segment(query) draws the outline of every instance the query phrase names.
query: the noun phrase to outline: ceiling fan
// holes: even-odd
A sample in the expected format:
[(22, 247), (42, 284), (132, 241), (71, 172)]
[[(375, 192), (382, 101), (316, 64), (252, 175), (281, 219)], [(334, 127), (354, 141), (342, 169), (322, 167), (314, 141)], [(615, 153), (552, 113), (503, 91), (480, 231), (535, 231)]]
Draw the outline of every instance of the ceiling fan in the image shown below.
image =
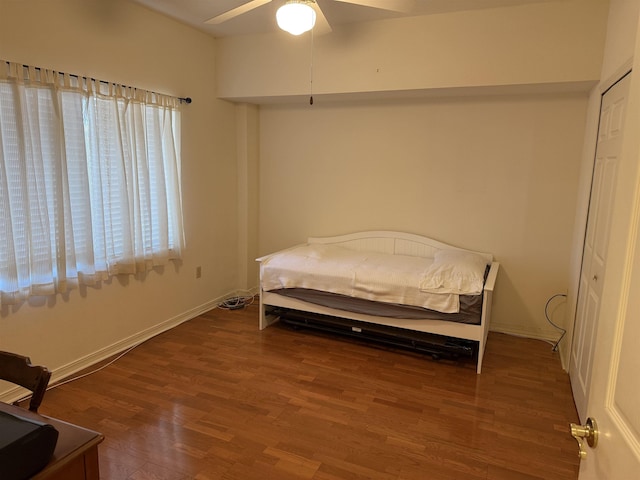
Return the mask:
[(283, 30), (286, 30), (295, 35), (314, 28), (314, 33), (322, 34), (330, 32), (332, 30), (330, 25), (322, 11), (319, 5), (325, 2), (333, 1), (401, 13), (408, 13), (414, 8), (415, 0), (249, 0), (239, 6), (205, 21), (205, 23), (216, 25), (232, 19), (273, 1), (278, 1), (284, 5), (279, 10), (278, 17), (284, 7), (297, 7), (304, 6), (307, 10), (312, 9), (315, 14), (311, 13), (313, 20), (310, 27), (305, 30), (295, 32), (280, 25), (280, 18), (278, 18), (278, 23)]

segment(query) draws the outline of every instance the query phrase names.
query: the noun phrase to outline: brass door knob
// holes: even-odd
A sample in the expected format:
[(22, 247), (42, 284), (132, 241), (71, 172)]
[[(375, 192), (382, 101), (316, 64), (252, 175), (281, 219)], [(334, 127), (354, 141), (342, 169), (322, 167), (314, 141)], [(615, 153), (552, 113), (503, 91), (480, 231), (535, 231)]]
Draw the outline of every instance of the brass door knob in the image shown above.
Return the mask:
[(579, 451), (578, 455), (580, 459), (585, 459), (587, 451), (584, 448), (584, 440), (586, 440), (588, 446), (592, 448), (596, 448), (598, 441), (598, 434), (597, 423), (594, 418), (589, 417), (587, 420), (585, 425), (578, 425), (571, 423), (570, 428), (571, 435), (575, 438), (579, 446)]

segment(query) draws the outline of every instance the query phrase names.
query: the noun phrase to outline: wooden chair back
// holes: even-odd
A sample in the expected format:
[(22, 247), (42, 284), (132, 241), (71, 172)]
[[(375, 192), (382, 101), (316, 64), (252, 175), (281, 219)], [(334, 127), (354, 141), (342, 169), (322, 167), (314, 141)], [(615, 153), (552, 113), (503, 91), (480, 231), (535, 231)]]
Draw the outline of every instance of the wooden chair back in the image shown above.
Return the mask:
[[(46, 392), (51, 373), (45, 366), (33, 366), (29, 357), (24, 356), (8, 352), (0, 351), (0, 380), (2, 380), (19, 385), (31, 391), (32, 395), (30, 400), (29, 407), (30, 411), (37, 412), (40, 405)], [(16, 406), (19, 403), (15, 402)]]

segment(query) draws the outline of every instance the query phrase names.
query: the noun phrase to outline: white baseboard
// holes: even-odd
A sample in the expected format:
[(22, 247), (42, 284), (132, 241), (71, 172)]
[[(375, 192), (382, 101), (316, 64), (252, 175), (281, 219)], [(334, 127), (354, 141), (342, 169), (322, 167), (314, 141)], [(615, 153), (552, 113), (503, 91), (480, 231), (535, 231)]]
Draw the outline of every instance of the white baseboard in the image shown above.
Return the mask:
[(493, 332), (516, 336), (521, 337), (534, 339), (552, 343), (552, 344), (556, 342), (559, 336), (559, 334), (554, 338), (551, 333), (536, 332), (532, 332), (527, 330), (515, 329), (511, 327), (502, 325), (493, 325), (493, 323), (490, 327), (490, 331)]
[[(550, 344), (550, 349), (558, 340), (560, 333), (553, 337), (549, 334), (533, 333), (528, 331), (518, 331), (517, 329), (507, 328), (500, 326), (491, 326), (490, 331), (510, 335), (544, 341)], [(566, 363), (566, 356), (564, 353), (564, 343), (560, 342), (558, 346), (558, 351), (557, 351), (563, 371), (568, 372), (568, 366)]]
[[(233, 293), (227, 294), (198, 306), (171, 318), (92, 353), (53, 370), (51, 379), (49, 383), (54, 386), (58, 382), (70, 377), (80, 371), (118, 354), (151, 338), (198, 316), (218, 306), (221, 302), (230, 297), (239, 295), (238, 290)], [(10, 388), (0, 393), (0, 402), (11, 403), (29, 395), (29, 390), (8, 384)]]

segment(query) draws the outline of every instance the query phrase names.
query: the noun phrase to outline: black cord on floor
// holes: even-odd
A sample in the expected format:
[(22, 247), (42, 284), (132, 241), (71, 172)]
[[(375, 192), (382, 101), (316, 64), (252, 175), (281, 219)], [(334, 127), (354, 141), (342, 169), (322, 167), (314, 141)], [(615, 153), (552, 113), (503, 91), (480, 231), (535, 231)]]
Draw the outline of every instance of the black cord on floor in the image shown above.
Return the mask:
[(544, 311), (545, 312), (545, 316), (548, 322), (554, 327), (562, 332), (562, 333), (558, 340), (553, 344), (552, 351), (558, 351), (558, 346), (560, 342), (566, 334), (566, 329), (560, 327), (553, 322), (550, 318), (548, 314), (548, 308), (551, 301), (557, 297), (566, 297), (566, 294), (556, 294), (550, 297), (546, 303)]
[(230, 310), (242, 309), (252, 304), (254, 300), (254, 296), (238, 296), (229, 298), (218, 304), (218, 308)]

